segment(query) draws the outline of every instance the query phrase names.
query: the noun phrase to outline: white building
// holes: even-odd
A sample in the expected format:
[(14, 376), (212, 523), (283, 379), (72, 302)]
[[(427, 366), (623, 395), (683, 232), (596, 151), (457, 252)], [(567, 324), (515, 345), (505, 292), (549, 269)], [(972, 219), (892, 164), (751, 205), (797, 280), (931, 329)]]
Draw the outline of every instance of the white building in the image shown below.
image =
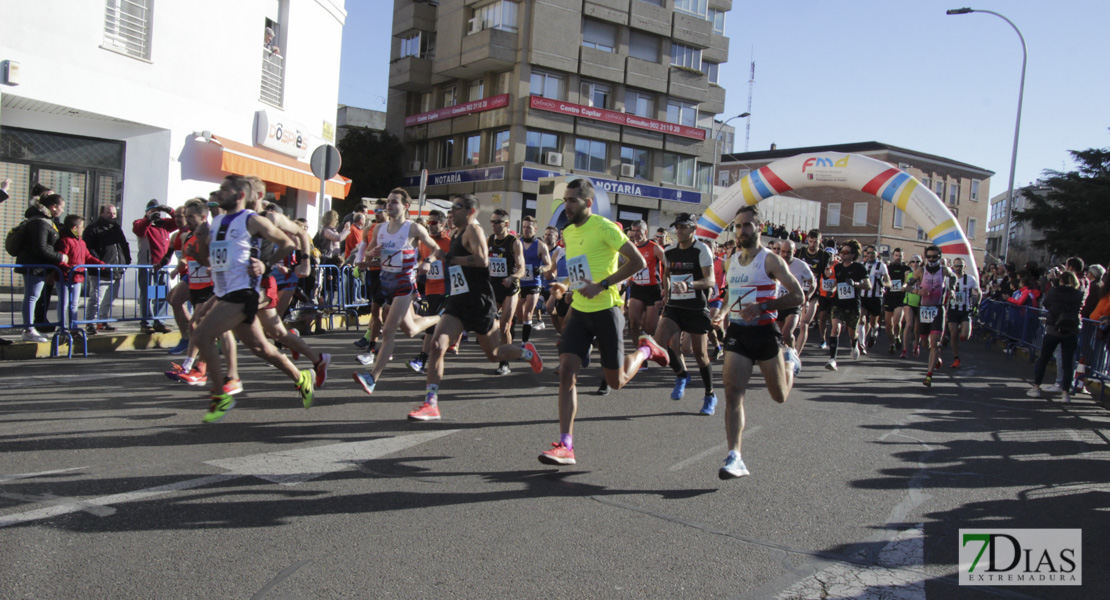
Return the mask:
[[(52, 188), (67, 199), (67, 212), (94, 217), (101, 203), (117, 203), (126, 232), (151, 199), (176, 207), (195, 196), (206, 197), (228, 173), (255, 174), (264, 178), (275, 202), (316, 226), (319, 212), (319, 180), (312, 177), (308, 159), (316, 146), (334, 137), (345, 0), (157, 0), (0, 0), (5, 32), (0, 38), (0, 61), (6, 61), (0, 84), (0, 178), (13, 178), (12, 200), (0, 205), (0, 230), (6, 231), (22, 219), (34, 181)], [(328, 194), (340, 197), (346, 192), (338, 177), (328, 185)], [(271, 49), (265, 45), (267, 27), (275, 33)]]

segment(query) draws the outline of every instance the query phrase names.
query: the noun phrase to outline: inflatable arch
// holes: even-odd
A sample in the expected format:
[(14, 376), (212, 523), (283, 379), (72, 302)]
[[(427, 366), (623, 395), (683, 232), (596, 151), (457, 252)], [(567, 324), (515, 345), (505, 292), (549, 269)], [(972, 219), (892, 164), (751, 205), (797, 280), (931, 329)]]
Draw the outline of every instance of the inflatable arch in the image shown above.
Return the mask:
[(595, 184), (595, 200), (592, 209), (592, 213), (614, 220), (612, 205), (607, 191), (592, 178), (580, 175), (561, 175), (554, 177), (540, 179), (541, 183), (554, 182), (554, 187), (550, 195), (540, 193), (537, 198), (537, 220), (540, 224), (547, 220), (546, 226), (553, 226), (562, 229), (568, 225), (563, 200), (567, 186), (570, 182), (579, 179), (588, 179)]
[(926, 230), (929, 238), (949, 259), (962, 258), (965, 263), (964, 272), (977, 280), (977, 266), (968, 241), (956, 218), (936, 195), (912, 176), (889, 164), (863, 155), (826, 152), (800, 155), (774, 161), (752, 172), (723, 192), (701, 217), (698, 224), (697, 235), (716, 239), (742, 206), (755, 204), (769, 197), (795, 189), (824, 186), (856, 190), (873, 195), (901, 209)]

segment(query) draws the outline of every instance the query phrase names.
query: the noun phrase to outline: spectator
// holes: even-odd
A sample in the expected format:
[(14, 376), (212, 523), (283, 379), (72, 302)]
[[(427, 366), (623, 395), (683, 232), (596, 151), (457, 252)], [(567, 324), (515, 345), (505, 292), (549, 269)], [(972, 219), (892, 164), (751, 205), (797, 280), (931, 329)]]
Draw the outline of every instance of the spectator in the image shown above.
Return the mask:
[(13, 179), (7, 178), (0, 182), (0, 203), (4, 202), (10, 197), (8, 193), (9, 188), (13, 182)]
[(344, 244), (344, 258), (349, 262), (353, 261), (351, 254), (362, 241), (363, 229), (366, 223), (366, 214), (362, 212), (357, 212), (352, 215), (351, 222), (344, 225), (344, 230), (348, 231)]
[(58, 320), (65, 326), (72, 326), (73, 321), (77, 320), (78, 306), (82, 285), (85, 280), (85, 269), (76, 265), (105, 263), (91, 254), (82, 238), (85, 228), (85, 219), (78, 214), (71, 214), (66, 217), (55, 248), (60, 253), (69, 259), (62, 262), (62, 278), (57, 282), (58, 306)]
[(1110, 271), (1104, 271), (1100, 286), (1102, 293), (1097, 304), (1090, 317), (1093, 320), (1102, 322), (1104, 320), (1110, 321)]
[[(122, 229), (117, 220), (117, 207), (113, 204), (105, 204), (100, 208), (98, 217), (85, 231), (82, 237), (91, 254), (106, 264), (129, 265), (132, 259), (130, 246)], [(85, 319), (89, 321), (110, 318), (112, 303), (119, 294), (123, 275), (123, 269), (91, 269), (88, 273), (88, 289)], [(87, 330), (89, 334), (94, 334), (98, 331), (115, 331), (114, 327), (107, 323), (88, 323)]]
[(173, 209), (167, 206), (159, 205), (157, 200), (151, 200), (147, 205), (145, 215), (133, 222), (132, 230), (139, 240), (139, 264), (153, 266), (139, 270), (139, 292), (142, 315), (141, 327), (143, 332), (148, 334), (153, 332), (166, 333), (170, 330), (158, 318), (163, 316), (167, 304), (164, 292), (160, 292), (152, 299), (148, 297), (150, 287), (163, 288), (168, 285), (168, 275), (161, 270), (172, 257), (169, 246), (169, 235), (178, 228), (173, 218)]
[(1011, 297), (1006, 300), (1010, 303), (1021, 306), (1027, 306), (1038, 309), (1041, 293), (1033, 278), (1027, 274), (1021, 281), (1021, 288), (1013, 293)]
[(1081, 311), (1082, 316), (1086, 319), (1092, 318), (1092, 314), (1106, 291), (1103, 286), (1102, 281), (1106, 271), (1102, 266), (1096, 264), (1092, 264), (1088, 266), (1085, 276), (1088, 282), (1089, 290), (1086, 300)]
[(276, 45), (275, 34), (274, 30), (270, 27), (266, 27), (264, 34), (264, 46), (271, 54), (280, 55), (281, 53), (280, 48)]
[(21, 249), (17, 254), (16, 261), (21, 267), (15, 270), (24, 276), (24, 297), (22, 307), (23, 323), (28, 326), (23, 333), (22, 340), (41, 343), (50, 341), (34, 327), (34, 309), (48, 282), (53, 284), (55, 271), (45, 266), (33, 267), (29, 265), (60, 265), (68, 260), (68, 256), (54, 249), (59, 237), (58, 228), (54, 220), (65, 211), (65, 201), (60, 195), (50, 194), (41, 198), (38, 203), (27, 210)]
[(1040, 355), (1035, 366), (1033, 387), (1028, 392), (1029, 397), (1040, 397), (1042, 393), (1040, 386), (1044, 379), (1046, 367), (1057, 346), (1062, 346), (1062, 362), (1058, 367), (1065, 377), (1062, 385), (1063, 401), (1069, 403), (1074, 379), (1075, 357), (1081, 321), (1080, 312), (1083, 302), (1078, 279), (1069, 269), (1060, 275), (1059, 284), (1051, 289), (1045, 298), (1044, 306), (1048, 313), (1046, 320), (1046, 327)]

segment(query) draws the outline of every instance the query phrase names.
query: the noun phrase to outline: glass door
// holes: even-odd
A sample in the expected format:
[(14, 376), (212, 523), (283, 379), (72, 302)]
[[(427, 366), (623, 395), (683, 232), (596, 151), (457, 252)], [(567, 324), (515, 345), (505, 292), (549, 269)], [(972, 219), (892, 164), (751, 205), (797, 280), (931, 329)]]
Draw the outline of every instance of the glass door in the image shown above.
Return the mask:
[[(83, 171), (76, 171), (38, 168), (32, 176), (35, 180), (63, 197), (66, 202), (64, 215), (77, 214), (90, 219), (88, 196), (88, 173)], [(95, 210), (93, 206), (91, 216), (95, 217)]]

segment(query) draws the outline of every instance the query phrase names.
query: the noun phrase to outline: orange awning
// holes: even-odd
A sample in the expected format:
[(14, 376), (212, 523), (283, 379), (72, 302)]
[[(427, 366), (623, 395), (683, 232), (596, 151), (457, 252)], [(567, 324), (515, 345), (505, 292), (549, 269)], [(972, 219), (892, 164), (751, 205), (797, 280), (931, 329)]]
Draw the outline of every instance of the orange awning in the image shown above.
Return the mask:
[[(312, 174), (309, 164), (267, 149), (250, 146), (212, 134), (211, 141), (222, 147), (220, 168), (227, 172), (242, 175), (255, 175), (267, 182), (279, 184), (311, 192), (319, 192), (320, 180)], [(335, 198), (344, 198), (349, 193), (352, 181), (339, 174), (326, 182), (326, 193)]]

